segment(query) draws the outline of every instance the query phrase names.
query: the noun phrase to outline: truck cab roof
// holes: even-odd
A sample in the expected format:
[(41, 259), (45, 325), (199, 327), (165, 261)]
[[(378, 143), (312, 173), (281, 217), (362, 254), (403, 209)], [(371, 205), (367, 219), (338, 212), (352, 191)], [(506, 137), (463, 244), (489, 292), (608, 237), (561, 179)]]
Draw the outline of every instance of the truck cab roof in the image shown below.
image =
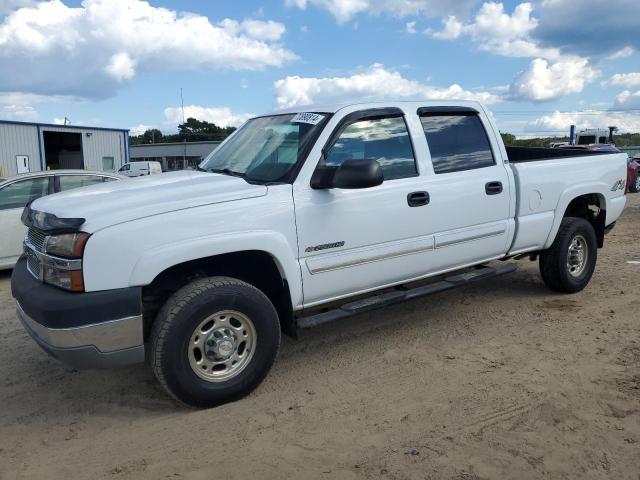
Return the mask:
[(479, 111), (483, 110), (481, 105), (478, 101), (464, 100), (444, 100), (431, 99), (427, 100), (413, 100), (409, 101), (401, 100), (382, 101), (360, 102), (339, 102), (323, 104), (313, 104), (301, 106), (297, 106), (274, 111), (261, 116), (308, 112), (329, 113), (335, 113), (343, 109), (355, 107), (354, 109), (385, 108), (395, 107), (406, 109), (434, 106), (470, 107)]

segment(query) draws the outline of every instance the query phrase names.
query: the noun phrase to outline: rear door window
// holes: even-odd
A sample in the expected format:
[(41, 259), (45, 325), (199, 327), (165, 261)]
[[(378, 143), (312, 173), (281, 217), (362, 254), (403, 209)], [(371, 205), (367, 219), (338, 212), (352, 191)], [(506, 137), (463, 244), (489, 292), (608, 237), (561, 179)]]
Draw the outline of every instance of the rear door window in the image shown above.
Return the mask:
[(465, 113), (447, 114), (434, 113), (420, 116), (430, 152), (434, 171), (437, 174), (483, 168), (495, 165), (495, 161), (486, 131), (478, 115)]

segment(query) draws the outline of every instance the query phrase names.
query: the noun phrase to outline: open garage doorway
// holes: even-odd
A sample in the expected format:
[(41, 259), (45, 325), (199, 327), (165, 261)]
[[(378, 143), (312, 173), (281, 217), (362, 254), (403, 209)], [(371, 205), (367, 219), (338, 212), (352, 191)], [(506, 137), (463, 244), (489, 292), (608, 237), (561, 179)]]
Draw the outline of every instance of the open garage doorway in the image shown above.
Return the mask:
[(60, 169), (84, 169), (82, 149), (82, 134), (80, 133), (49, 131), (44, 131), (43, 134), (46, 168), (47, 169), (55, 170)]

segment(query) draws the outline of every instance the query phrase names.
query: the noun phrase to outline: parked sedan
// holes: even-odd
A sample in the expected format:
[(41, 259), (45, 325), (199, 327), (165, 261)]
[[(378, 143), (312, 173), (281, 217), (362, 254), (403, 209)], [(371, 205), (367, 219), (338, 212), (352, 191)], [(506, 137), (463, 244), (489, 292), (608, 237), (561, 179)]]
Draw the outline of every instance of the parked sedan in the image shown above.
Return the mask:
[(82, 170), (56, 170), (23, 174), (11, 177), (0, 179), (0, 238), (0, 270), (12, 268), (22, 253), (22, 244), (26, 229), (21, 222), (21, 216), (24, 206), (30, 201), (43, 196), (94, 184), (123, 179), (123, 176), (102, 172), (94, 172)]

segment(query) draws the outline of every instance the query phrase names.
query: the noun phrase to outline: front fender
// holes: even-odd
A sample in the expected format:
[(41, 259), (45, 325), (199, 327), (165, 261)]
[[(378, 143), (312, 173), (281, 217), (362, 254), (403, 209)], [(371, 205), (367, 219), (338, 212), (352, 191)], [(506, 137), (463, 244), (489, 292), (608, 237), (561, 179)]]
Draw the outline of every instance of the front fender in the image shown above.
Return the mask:
[(130, 274), (129, 285), (148, 285), (163, 271), (178, 264), (212, 256), (251, 250), (266, 252), (273, 258), (283, 278), (287, 280), (290, 289), (292, 305), (298, 305), (302, 303), (301, 275), (299, 266), (289, 244), (283, 235), (273, 231), (245, 231), (247, 232), (225, 234), (199, 237), (156, 247), (144, 252), (135, 265)]

